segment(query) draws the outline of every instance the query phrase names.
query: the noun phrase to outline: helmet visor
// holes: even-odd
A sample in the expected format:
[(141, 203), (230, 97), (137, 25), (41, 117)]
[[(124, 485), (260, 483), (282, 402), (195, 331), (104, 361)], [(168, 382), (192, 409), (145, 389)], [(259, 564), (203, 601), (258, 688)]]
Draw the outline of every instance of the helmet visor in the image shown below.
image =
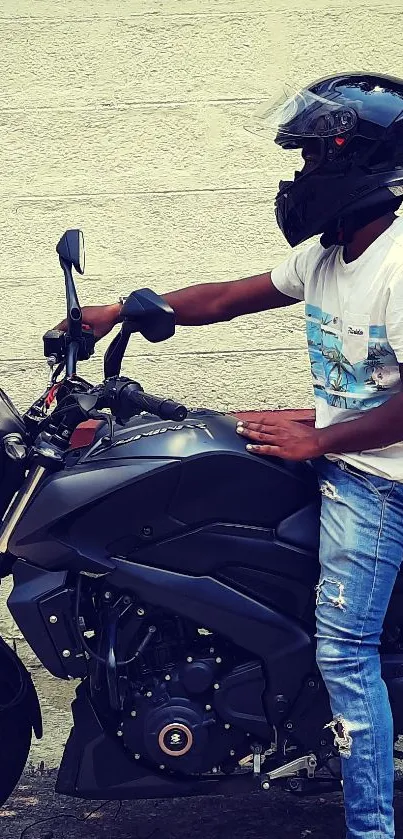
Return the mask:
[(246, 130), (272, 138), (281, 144), (289, 142), (293, 145), (301, 145), (305, 138), (323, 138), (342, 135), (351, 131), (357, 123), (357, 113), (354, 108), (322, 97), (307, 89), (292, 93), (286, 89), (281, 98), (272, 103), (267, 104), (257, 112), (254, 118), (244, 126)]

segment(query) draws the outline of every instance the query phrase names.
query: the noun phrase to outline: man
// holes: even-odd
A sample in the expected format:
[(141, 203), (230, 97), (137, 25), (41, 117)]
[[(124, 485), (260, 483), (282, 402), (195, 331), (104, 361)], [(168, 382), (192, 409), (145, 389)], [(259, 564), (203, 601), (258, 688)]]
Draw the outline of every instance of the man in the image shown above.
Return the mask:
[[(329, 723), (341, 756), (348, 839), (383, 839), (394, 836), (393, 809), (393, 726), (386, 687), (381, 677), (378, 647), (385, 614), (403, 554), (403, 220), (395, 215), (403, 197), (403, 81), (389, 77), (354, 74), (335, 76), (317, 82), (262, 116), (262, 127), (275, 128), (275, 141), (285, 149), (301, 149), (305, 164), (292, 182), (281, 182), (276, 199), (276, 219), (292, 247), (320, 234), (322, 240), (294, 253), (273, 272), (238, 281), (203, 285), (164, 295), (175, 312), (177, 324), (187, 326), (225, 321), (244, 314), (283, 307), (305, 299), (307, 332), (316, 405), (316, 429), (279, 419), (264, 425), (240, 423), (237, 431), (250, 441), (246, 448), (256, 455), (313, 461), (318, 474), (322, 496), (320, 560), (321, 574), (317, 592), (317, 661), (330, 695), (334, 719)], [(84, 308), (83, 318), (101, 338), (120, 320), (121, 305)]]

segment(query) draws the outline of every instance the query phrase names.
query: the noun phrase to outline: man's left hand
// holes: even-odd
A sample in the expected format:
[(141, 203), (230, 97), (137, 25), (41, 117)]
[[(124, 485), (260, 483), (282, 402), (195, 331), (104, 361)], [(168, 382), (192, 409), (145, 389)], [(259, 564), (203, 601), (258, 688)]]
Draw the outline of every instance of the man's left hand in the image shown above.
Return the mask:
[(305, 426), (297, 422), (278, 418), (271, 423), (268, 419), (265, 423), (239, 422), (237, 426), (237, 433), (254, 442), (246, 446), (247, 450), (255, 454), (278, 457), (293, 460), (306, 460), (319, 457), (325, 453), (322, 447), (320, 430)]

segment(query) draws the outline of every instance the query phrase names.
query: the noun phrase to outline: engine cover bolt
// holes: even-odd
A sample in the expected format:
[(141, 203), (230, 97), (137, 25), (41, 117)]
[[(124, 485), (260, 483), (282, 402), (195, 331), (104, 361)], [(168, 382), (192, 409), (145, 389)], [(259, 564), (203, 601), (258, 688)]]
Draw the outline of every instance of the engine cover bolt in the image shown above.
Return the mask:
[(321, 747), (322, 746), (326, 746), (327, 745), (327, 741), (326, 739), (322, 739), (320, 742)]
[(132, 601), (130, 597), (131, 596), (125, 596), (123, 599), (123, 604), (127, 606), (128, 605), (130, 605)]
[(218, 690), (220, 687), (219, 683), (215, 683), (213, 687), (214, 687), (215, 690)]
[(232, 748), (230, 751), (230, 756), (233, 756), (231, 757), (235, 756), (235, 752)]
[(104, 599), (106, 600), (110, 600), (112, 597), (112, 592), (110, 591), (106, 591), (104, 594)]
[(313, 688), (317, 685), (316, 684), (314, 680), (309, 680), (308, 682), (308, 686), (309, 688)]
[(135, 756), (134, 754), (135, 760), (139, 760), (140, 758), (140, 754), (136, 753)]
[(153, 530), (151, 526), (147, 526), (147, 525), (142, 528), (142, 535), (146, 537), (150, 537), (153, 533)]
[(168, 681), (172, 680), (171, 679), (171, 678), (170, 674), (166, 674), (165, 676), (165, 680)]
[(270, 788), (270, 782), (268, 781), (264, 781), (262, 784), (262, 789), (266, 791), (268, 791)]
[(57, 616), (55, 615), (51, 615), (49, 618), (49, 622), (52, 624), (56, 624), (58, 620)]
[(230, 725), (229, 723), (225, 723), (225, 726), (224, 726), (226, 730), (229, 730), (230, 729)]
[(70, 657), (71, 653), (70, 650), (66, 649), (62, 652), (63, 657), (66, 658)]
[(218, 771), (217, 767), (213, 767), (212, 769), (212, 773), (216, 774)]
[(147, 698), (151, 698), (153, 694), (152, 695), (152, 691), (146, 691), (148, 692), (146, 694)]
[(216, 659), (216, 663), (219, 664), (223, 663), (222, 662), (222, 658), (221, 657), (217, 657)]
[(120, 730), (117, 731), (117, 736), (120, 737), (124, 736), (123, 735), (123, 732)]
[(131, 713), (131, 717), (135, 718), (137, 716), (137, 712), (134, 710), (132, 710)]
[(212, 706), (210, 704), (206, 704), (205, 709), (206, 711), (210, 711), (212, 710)]
[(145, 614), (145, 610), (141, 607), (137, 609), (137, 615), (140, 616), (144, 616)]
[(285, 728), (288, 730), (292, 730), (293, 728), (293, 723), (290, 721), (285, 724)]
[(295, 778), (290, 778), (288, 783), (291, 790), (295, 790), (298, 791), (301, 787), (301, 782), (299, 779)]
[(210, 654), (214, 654), (215, 650), (214, 651), (214, 647), (210, 647), (210, 651), (209, 649)]
[(159, 767), (160, 770), (164, 770), (165, 769), (165, 765), (161, 764)]
[(193, 661), (193, 658), (190, 656), (187, 657), (187, 662), (190, 663), (194, 662)]

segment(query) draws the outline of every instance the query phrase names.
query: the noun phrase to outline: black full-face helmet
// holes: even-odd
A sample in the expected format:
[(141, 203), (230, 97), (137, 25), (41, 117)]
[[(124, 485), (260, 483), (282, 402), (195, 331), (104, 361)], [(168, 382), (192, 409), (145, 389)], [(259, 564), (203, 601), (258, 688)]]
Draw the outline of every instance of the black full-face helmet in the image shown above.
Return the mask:
[(316, 82), (293, 95), (288, 95), (260, 115), (262, 128), (273, 129), (275, 142), (284, 149), (305, 149), (314, 144), (316, 149), (315, 164), (295, 173), (294, 181), (281, 181), (275, 203), (277, 222), (289, 244), (294, 246), (316, 235), (322, 234), (322, 244), (327, 247), (334, 243), (344, 243), (351, 240), (353, 233), (373, 220), (398, 208), (403, 198), (403, 81), (389, 76), (354, 73), (329, 77)]

